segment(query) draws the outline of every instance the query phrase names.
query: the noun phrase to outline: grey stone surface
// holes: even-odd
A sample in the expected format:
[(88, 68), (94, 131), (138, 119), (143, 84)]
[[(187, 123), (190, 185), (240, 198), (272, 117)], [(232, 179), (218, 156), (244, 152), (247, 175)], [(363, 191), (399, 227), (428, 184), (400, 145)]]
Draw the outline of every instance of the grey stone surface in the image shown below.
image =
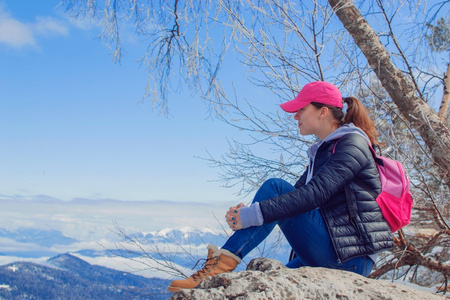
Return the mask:
[(181, 290), (174, 294), (171, 299), (175, 300), (182, 299), (204, 300), (229, 299), (270, 299), (274, 300), (283, 299), (309, 299), (313, 300), (330, 299), (339, 299), (358, 300), (367, 299), (400, 300), (417, 300), (450, 299), (448, 296), (444, 296), (383, 280), (377, 280), (369, 279), (354, 273), (331, 269), (304, 267), (297, 269), (288, 269), (278, 261), (263, 258), (252, 260), (245, 271), (228, 273), (206, 278), (197, 288), (190, 290)]

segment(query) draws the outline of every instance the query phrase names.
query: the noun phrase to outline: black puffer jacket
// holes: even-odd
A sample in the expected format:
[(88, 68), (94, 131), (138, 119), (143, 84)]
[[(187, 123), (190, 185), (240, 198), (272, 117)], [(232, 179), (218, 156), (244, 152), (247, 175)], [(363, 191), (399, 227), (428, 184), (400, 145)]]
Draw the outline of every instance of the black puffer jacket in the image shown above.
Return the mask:
[[(351, 181), (356, 177), (362, 180), (376, 192), (381, 192), (379, 176), (371, 153), (364, 137), (356, 133), (348, 133), (337, 140), (325, 141), (319, 148), (315, 156), (313, 178), (305, 185), (306, 171), (295, 185), (296, 190), (280, 196), (260, 202), (260, 207), (265, 223), (269, 223), (319, 208), (326, 224), (338, 257), (343, 262), (355, 257), (368, 255), (392, 248), (393, 244), (393, 237), (389, 227), (382, 215), (380, 208), (370, 193)], [(350, 184), (351, 193), (357, 211), (356, 224), (350, 221), (345, 195), (344, 186)]]

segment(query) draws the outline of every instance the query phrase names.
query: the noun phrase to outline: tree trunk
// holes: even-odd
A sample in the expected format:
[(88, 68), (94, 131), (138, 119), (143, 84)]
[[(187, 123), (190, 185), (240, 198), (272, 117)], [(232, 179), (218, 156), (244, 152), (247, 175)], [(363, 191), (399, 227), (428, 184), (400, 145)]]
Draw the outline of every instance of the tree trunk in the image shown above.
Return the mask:
[(370, 26), (355, 6), (351, 0), (328, 0), (328, 1), (345, 28), (352, 36), (355, 42), (365, 56), (376, 75), (406, 120), (409, 121), (412, 127), (417, 130), (430, 150), (434, 163), (438, 166), (440, 174), (448, 186), (450, 186), (450, 139), (449, 130), (445, 123), (441, 121), (435, 111), (430, 108), (425, 101), (416, 94), (414, 86), (408, 79), (392, 62), (389, 55), (373, 29)]
[(441, 103), (439, 110), (438, 115), (441, 121), (445, 121), (445, 119), (447, 112), (449, 104), (450, 94), (450, 61), (447, 66), (447, 70), (444, 76), (444, 84), (443, 95)]

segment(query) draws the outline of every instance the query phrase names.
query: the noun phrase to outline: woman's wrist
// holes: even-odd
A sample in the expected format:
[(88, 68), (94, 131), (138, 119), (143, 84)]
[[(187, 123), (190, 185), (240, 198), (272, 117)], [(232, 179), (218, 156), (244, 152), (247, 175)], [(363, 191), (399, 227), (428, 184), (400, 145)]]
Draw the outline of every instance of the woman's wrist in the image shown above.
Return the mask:
[(242, 207), (240, 210), (240, 219), (242, 226), (242, 228), (246, 228), (254, 226), (259, 226), (263, 225), (264, 221), (260, 207), (258, 202), (256, 202), (251, 205), (247, 207)]

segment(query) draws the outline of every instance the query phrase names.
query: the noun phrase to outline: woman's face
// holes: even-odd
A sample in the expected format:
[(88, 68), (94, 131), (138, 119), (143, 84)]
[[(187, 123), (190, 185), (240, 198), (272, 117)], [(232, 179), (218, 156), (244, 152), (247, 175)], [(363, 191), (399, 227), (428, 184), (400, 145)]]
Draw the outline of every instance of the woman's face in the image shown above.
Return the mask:
[(320, 110), (311, 104), (308, 105), (301, 109), (295, 114), (294, 119), (298, 121), (298, 125), (300, 132), (300, 134), (305, 135), (317, 134), (320, 127)]

